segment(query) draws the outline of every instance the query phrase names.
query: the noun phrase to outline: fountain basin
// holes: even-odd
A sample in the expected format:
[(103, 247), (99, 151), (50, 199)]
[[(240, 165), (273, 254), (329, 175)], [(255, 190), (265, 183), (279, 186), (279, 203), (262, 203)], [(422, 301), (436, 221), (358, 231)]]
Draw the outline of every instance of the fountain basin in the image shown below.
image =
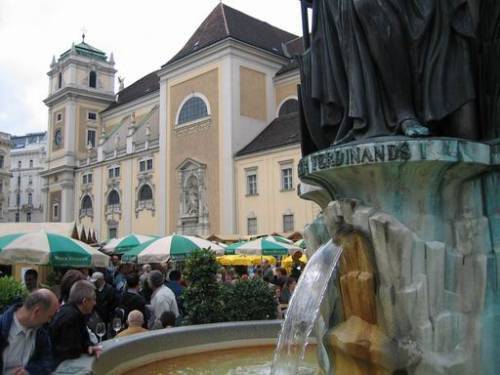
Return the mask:
[[(152, 362), (183, 356), (228, 349), (275, 346), (281, 327), (282, 320), (266, 321), (234, 322), (181, 327), (162, 330), (157, 330), (122, 338), (110, 340), (103, 343), (104, 350), (99, 359), (87, 356), (83, 356), (78, 359), (65, 361), (56, 369), (56, 374), (123, 374), (131, 370)], [(311, 339), (309, 343), (314, 343), (315, 339)]]

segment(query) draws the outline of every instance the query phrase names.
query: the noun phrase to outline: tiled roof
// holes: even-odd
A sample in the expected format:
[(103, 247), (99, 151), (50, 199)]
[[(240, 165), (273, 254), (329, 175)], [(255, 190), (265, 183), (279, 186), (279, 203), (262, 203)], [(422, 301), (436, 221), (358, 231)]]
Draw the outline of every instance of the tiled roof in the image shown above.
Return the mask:
[(264, 151), (288, 145), (300, 143), (300, 133), (299, 112), (289, 114), (278, 117), (271, 122), (257, 137), (241, 150), (235, 156), (242, 156)]
[(159, 78), (156, 70), (155, 72), (150, 73), (122, 90), (117, 94), (118, 98), (116, 102), (111, 103), (105, 111), (107, 111), (139, 98), (150, 93), (154, 92), (159, 90), (160, 86), (159, 82)]
[(220, 2), (198, 28), (182, 49), (169, 61), (164, 66), (176, 61), (226, 38), (233, 38), (248, 44), (265, 50), (280, 56), (286, 56), (285, 52), (282, 44), (298, 38), (297, 36), (286, 31), (282, 30), (221, 3)]
[[(74, 46), (76, 53), (80, 55), (89, 57), (104, 61), (106, 61), (106, 54), (102, 51), (84, 42), (82, 42)], [(70, 49), (60, 55), (60, 60), (65, 58), (66, 56), (70, 54), (71, 50), (72, 49)]]

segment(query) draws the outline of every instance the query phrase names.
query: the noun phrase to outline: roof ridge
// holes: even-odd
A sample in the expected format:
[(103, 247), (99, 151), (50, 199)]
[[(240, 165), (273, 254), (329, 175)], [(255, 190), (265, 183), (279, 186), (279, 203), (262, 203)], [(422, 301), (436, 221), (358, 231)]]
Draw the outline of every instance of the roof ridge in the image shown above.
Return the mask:
[(223, 21), (224, 19), (224, 24), (226, 32), (226, 33), (229, 37), (230, 33), (229, 28), (225, 12), (224, 8), (225, 6), (222, 1), (220, 1), (220, 5), (222, 13)]

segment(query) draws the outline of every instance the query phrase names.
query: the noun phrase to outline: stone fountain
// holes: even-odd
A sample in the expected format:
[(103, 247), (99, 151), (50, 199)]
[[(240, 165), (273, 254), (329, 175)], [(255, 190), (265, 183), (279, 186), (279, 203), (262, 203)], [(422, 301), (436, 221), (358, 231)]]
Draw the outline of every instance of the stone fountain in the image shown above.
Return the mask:
[[(389, 7), (391, 1), (302, 0), (306, 52), (299, 58), (302, 82), (298, 92), (301, 99), (303, 158), (299, 164), (300, 196), (320, 204), (324, 214), (306, 229), (305, 236), (311, 254), (329, 237), (343, 248), (338, 271), (330, 281), (328, 295), (321, 308), (315, 331), (320, 347), (320, 364), (324, 373), (355, 374), (495, 374), (500, 370), (500, 149), (500, 79), (492, 61), (500, 57), (500, 35), (491, 30), (500, 23), (500, 4), (488, 1), (468, 1), (460, 2), (413, 0), (401, 2), (397, 11)], [(309, 34), (307, 11), (312, 6), (313, 32)], [(415, 13), (406, 5), (413, 5), (423, 12)]]

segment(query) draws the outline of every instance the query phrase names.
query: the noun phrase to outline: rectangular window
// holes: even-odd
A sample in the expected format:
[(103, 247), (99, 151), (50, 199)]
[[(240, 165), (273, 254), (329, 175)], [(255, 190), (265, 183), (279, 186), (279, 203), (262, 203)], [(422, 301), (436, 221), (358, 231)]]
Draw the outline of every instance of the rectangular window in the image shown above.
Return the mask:
[(115, 177), (119, 177), (120, 175), (120, 167), (115, 167), (114, 171), (114, 175)]
[(294, 215), (292, 214), (285, 214), (287, 215), (283, 215), (283, 232), (287, 233), (288, 232), (293, 232), (294, 230)]
[(247, 195), (251, 196), (256, 195), (257, 195), (257, 173), (256, 169), (252, 169), (254, 170), (248, 170), (246, 173), (246, 183)]
[(4, 168), (4, 155), (0, 155), (0, 169), (3, 168)]
[(21, 169), (22, 167), (22, 161), (19, 160), (18, 163), (18, 169)]
[(29, 193), (28, 196), (28, 204), (31, 205), (32, 205), (32, 193)]
[(108, 169), (108, 176), (109, 178), (113, 178), (114, 176), (114, 170), (115, 169), (112, 168)]
[(62, 113), (58, 113), (56, 116), (56, 122), (61, 122), (62, 120)]
[(33, 160), (30, 160), (29, 163), (29, 167), (32, 168), (33, 168)]
[(93, 176), (92, 174), (88, 174), (87, 176), (87, 180), (90, 185), (93, 181)]
[(147, 162), (147, 170), (152, 170), (153, 168), (153, 161), (152, 159), (148, 159)]
[(140, 161), (140, 172), (144, 172), (146, 169), (146, 162), (144, 161)]
[(247, 231), (248, 235), (253, 235), (257, 234), (257, 218), (247, 218)]
[(21, 176), (18, 176), (17, 178), (17, 182), (18, 188), (21, 184)]
[(31, 222), (31, 214), (29, 211), (26, 215), (26, 222)]
[(87, 184), (87, 175), (83, 175), (82, 178), (82, 182), (84, 185)]
[(58, 219), (59, 217), (59, 204), (54, 204), (53, 207), (53, 219)]
[(3, 181), (0, 181), (0, 193), (4, 192), (3, 191)]
[(97, 118), (97, 113), (95, 112), (88, 112), (88, 120), (96, 120)]
[(31, 185), (33, 184), (33, 180), (32, 176), (28, 176), (28, 184)]
[(117, 228), (111, 227), (113, 228), (109, 228), (109, 237), (107, 238), (112, 239), (117, 237)]
[(87, 146), (91, 145), (91, 148), (95, 148), (96, 142), (96, 130), (94, 129), (87, 129)]
[(20, 216), (19, 212), (16, 212), (15, 215), (15, 222), (19, 222), (20, 220)]
[(291, 167), (285, 167), (281, 169), (281, 187), (283, 191), (293, 190), (293, 171)]
[(20, 206), (21, 201), (21, 197), (19, 193), (17, 193), (16, 196), (16, 206)]

